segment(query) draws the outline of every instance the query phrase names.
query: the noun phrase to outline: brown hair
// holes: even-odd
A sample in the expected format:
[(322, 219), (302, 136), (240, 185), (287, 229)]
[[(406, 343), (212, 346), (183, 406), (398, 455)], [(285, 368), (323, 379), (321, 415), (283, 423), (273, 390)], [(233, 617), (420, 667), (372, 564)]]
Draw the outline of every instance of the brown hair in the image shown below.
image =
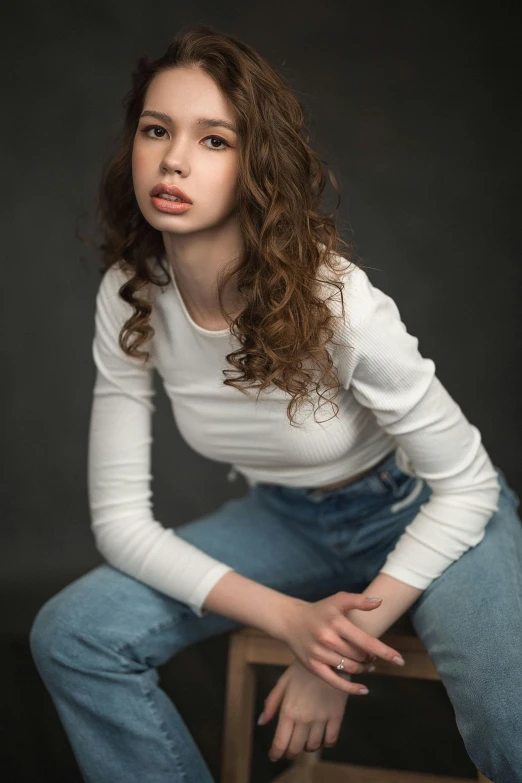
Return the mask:
[[(154, 61), (140, 56), (132, 76), (132, 87), (122, 100), (126, 116), (114, 150), (104, 165), (99, 185), (97, 215), (102, 227), (102, 274), (115, 263), (128, 273), (129, 279), (119, 290), (120, 297), (135, 308), (119, 334), (120, 348), (131, 357), (149, 359), (150, 353), (137, 350), (155, 335), (149, 320), (153, 305), (147, 296), (151, 285), (165, 286), (172, 278), (163, 264), (164, 247), (162, 234), (145, 220), (135, 198), (131, 167), (133, 142), (148, 86), (158, 73), (179, 66), (198, 67), (211, 76), (235, 110), (239, 139), (237, 210), (245, 252), (239, 268), (220, 272), (217, 282), (220, 310), (242, 347), (226, 356), (226, 360), (240, 375), (222, 382), (243, 391), (252, 388), (263, 390), (273, 384), (291, 397), (286, 412), (292, 426), (298, 405), (311, 398), (309, 392), (313, 386), (320, 399), (326, 399), (320, 385), (337, 396), (340, 384), (327, 345), (335, 333), (329, 324), (334, 317), (324, 297), (313, 290), (318, 281), (333, 285), (340, 291), (343, 314), (342, 282), (329, 282), (316, 276), (323, 265), (335, 274), (341, 271), (335, 262), (347, 259), (354, 264), (354, 250), (338, 234), (334, 217), (340, 205), (340, 189), (328, 166), (324, 164), (337, 195), (337, 204), (332, 213), (320, 212), (320, 201), (326, 182), (320, 156), (310, 148), (302, 105), (276, 69), (247, 45), (204, 24), (182, 30), (173, 38), (164, 54)], [(233, 321), (223, 307), (222, 290), (233, 274), (237, 275), (237, 290), (247, 305)], [(168, 279), (158, 280), (147, 261), (154, 257)], [(303, 367), (303, 360), (309, 358), (316, 362), (317, 379)], [(233, 370), (223, 370), (223, 375), (230, 375)]]

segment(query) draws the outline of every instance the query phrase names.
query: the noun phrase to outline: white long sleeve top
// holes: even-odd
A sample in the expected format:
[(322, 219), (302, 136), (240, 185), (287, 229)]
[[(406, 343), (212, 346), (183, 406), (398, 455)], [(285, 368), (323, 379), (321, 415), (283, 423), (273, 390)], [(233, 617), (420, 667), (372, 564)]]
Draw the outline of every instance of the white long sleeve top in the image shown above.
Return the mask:
[[(180, 433), (188, 445), (209, 459), (229, 464), (251, 484), (267, 482), (295, 487), (315, 487), (337, 482), (376, 464), (394, 448), (400, 469), (424, 479), (433, 491), (391, 550), (381, 571), (422, 590), (471, 547), (483, 540), (487, 523), (498, 506), (500, 487), (494, 466), (483, 445), (480, 432), (467, 418), (436, 376), (434, 361), (420, 355), (417, 338), (409, 334), (393, 299), (371, 283), (364, 269), (353, 265), (342, 275), (345, 316), (335, 320), (335, 334), (329, 349), (341, 382), (337, 417), (328, 403), (314, 415), (311, 407), (297, 418), (300, 427), (291, 427), (286, 411), (289, 396), (275, 387), (258, 395), (255, 389), (246, 396), (237, 389), (223, 385), (226, 354), (240, 346), (228, 328), (211, 332), (192, 321), (173, 276), (168, 286), (156, 287), (151, 323), (156, 333), (146, 347), (152, 354), (146, 365), (124, 354), (117, 341), (122, 326), (134, 310), (117, 295), (127, 276), (117, 265), (110, 268), (102, 279), (97, 293), (93, 353), (96, 370), (89, 433), (88, 462), (88, 489), (92, 528), (97, 548), (108, 563), (154, 588), (187, 604), (199, 617), (206, 612), (201, 606), (215, 583), (232, 568), (185, 541), (153, 518), (151, 499), (151, 459), (154, 369), (159, 372)], [(342, 316), (339, 294), (329, 304), (336, 315)], [(331, 296), (335, 289), (327, 285), (324, 295)]]

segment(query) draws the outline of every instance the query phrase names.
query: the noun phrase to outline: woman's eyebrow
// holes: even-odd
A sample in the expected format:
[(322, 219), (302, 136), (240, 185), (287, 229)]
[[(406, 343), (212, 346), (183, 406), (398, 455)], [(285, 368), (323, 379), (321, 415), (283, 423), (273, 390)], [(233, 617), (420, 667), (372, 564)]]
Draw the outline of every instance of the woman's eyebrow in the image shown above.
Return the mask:
[[(217, 127), (221, 126), (226, 128), (237, 134), (237, 131), (234, 125), (226, 120), (217, 118), (202, 117), (195, 120), (194, 124), (198, 126), (209, 127)], [(173, 123), (172, 119), (168, 114), (161, 112), (150, 110), (144, 110), (140, 116), (140, 117), (150, 116), (167, 123)]]

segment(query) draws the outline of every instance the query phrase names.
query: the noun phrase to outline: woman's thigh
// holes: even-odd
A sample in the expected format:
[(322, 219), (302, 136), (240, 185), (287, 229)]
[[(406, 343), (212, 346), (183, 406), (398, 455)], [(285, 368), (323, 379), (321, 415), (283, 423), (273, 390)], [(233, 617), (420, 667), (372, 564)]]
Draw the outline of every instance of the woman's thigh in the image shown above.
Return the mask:
[[(430, 647), (434, 655), (442, 664), (445, 655), (452, 656), (463, 644), (467, 647), (465, 657), (475, 661), (474, 666), (483, 665), (490, 670), (493, 658), (486, 653), (501, 650), (499, 661), (504, 663), (504, 650), (518, 658), (520, 651), (513, 643), (522, 637), (522, 524), (517, 511), (519, 504), (518, 496), (509, 488), (502, 472), (497, 468), (501, 489), (497, 511), (490, 517), (482, 542), (468, 550), (429, 585), (410, 610), (411, 619), (417, 632)], [(499, 674), (498, 670), (490, 673), (496, 678)], [(458, 656), (464, 652), (459, 649)]]
[[(513, 763), (516, 745), (516, 760), (522, 770), (522, 746), (519, 741), (522, 730), (522, 673), (520, 662), (522, 643), (522, 524), (518, 514), (519, 498), (509, 486), (502, 471), (497, 467), (501, 489), (498, 511), (493, 514), (486, 528), (485, 537), (478, 545), (468, 550), (432, 582), (409, 611), (413, 626), (425, 645), (435, 664), (455, 709), (457, 723), (473, 760), (481, 762), (481, 749), (488, 753), (496, 752), (506, 765)], [(487, 770), (490, 758), (483, 761), (483, 769)]]
[[(211, 611), (198, 617), (188, 605), (153, 588), (108, 564), (104, 563), (69, 584), (45, 603), (36, 616), (31, 632), (31, 641), (34, 652), (67, 649), (87, 655), (86, 639), (92, 654), (97, 649), (110, 650), (121, 664), (121, 653), (158, 666), (179, 650), (204, 638), (240, 627), (241, 623)], [(175, 528), (175, 534), (230, 566), (241, 575), (286, 594), (308, 600), (318, 600), (340, 590), (340, 577), (333, 558), (329, 558), (328, 549), (319, 549), (266, 506), (255, 492), (249, 491), (245, 497), (230, 500), (211, 513)]]

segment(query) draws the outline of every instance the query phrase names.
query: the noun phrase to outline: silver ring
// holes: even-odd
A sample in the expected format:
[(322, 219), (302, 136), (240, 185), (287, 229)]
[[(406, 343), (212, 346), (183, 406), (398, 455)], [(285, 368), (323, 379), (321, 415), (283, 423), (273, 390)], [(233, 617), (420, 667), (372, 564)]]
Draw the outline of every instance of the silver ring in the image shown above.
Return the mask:
[(344, 668), (344, 662), (345, 658), (343, 657), (341, 660), (341, 661), (336, 667), (337, 670), (343, 670)]

